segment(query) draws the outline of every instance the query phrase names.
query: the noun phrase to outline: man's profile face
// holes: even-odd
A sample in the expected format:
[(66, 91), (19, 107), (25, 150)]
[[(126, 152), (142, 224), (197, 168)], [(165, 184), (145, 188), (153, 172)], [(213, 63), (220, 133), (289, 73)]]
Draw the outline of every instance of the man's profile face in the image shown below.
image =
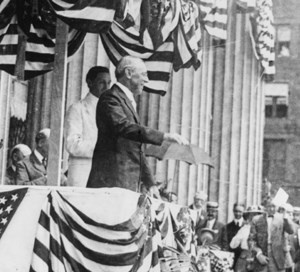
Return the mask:
[(235, 219), (241, 219), (243, 215), (244, 209), (244, 207), (242, 206), (235, 206), (233, 210), (234, 215)]
[(88, 85), (91, 93), (97, 97), (99, 98), (104, 91), (110, 88), (111, 80), (110, 74), (108, 73), (98, 73), (96, 77), (93, 81), (89, 81)]
[(142, 94), (143, 89), (145, 84), (149, 81), (147, 71), (147, 69), (144, 63), (142, 62), (136, 62), (133, 67), (131, 71), (131, 76), (130, 80), (131, 90), (134, 95), (138, 95)]

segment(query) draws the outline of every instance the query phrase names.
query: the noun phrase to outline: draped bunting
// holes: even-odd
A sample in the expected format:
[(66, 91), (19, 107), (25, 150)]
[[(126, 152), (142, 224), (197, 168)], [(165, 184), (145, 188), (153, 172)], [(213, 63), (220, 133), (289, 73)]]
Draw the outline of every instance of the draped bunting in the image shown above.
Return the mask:
[(105, 48), (111, 60), (115, 64), (120, 57), (127, 54), (138, 56), (145, 60), (149, 73), (150, 82), (144, 90), (164, 95), (172, 68), (176, 71), (180, 69), (192, 66), (196, 69), (201, 65), (201, 24), (215, 38), (226, 39), (227, 8), (225, 0), (199, 0), (195, 2), (190, 0), (119, 0), (104, 0), (100, 1), (92, 0), (79, 0), (75, 1), (61, 0), (27, 0), (23, 1), (9, 0), (5, 1), (1, 0), (0, 5), (0, 35), (0, 69), (4, 70), (13, 75), (15, 71), (18, 51), (19, 34), (23, 33), (26, 37), (25, 60), (25, 80), (44, 73), (53, 69), (56, 22), (57, 17), (67, 23), (70, 27), (68, 41), (68, 56), (72, 56), (82, 44), (86, 32), (100, 33)]
[(265, 75), (270, 78), (275, 74), (275, 31), (273, 24), (273, 18), (272, 7), (273, 5), (272, 0), (238, 0), (237, 4), (240, 10), (250, 13), (251, 31), (250, 36), (251, 36), (254, 52), (258, 60), (259, 59), (264, 70)]
[[(55, 21), (53, 15), (49, 14), (43, 14), (40, 12), (36, 14), (32, 14), (31, 7), (29, 0), (23, 2), (21, 1), (22, 6), (18, 6), (14, 1), (2, 1), (0, 8), (1, 15), (4, 19), (2, 24), (0, 24), (0, 69), (14, 75), (16, 66), (18, 50), (18, 44), (21, 32), (26, 36), (25, 53), (24, 79), (29, 79), (52, 70), (53, 66), (55, 51)], [(85, 36), (85, 32), (70, 28), (68, 36), (68, 57), (70, 57), (79, 49), (83, 42)], [(24, 12), (21, 14), (17, 14), (21, 8)]]

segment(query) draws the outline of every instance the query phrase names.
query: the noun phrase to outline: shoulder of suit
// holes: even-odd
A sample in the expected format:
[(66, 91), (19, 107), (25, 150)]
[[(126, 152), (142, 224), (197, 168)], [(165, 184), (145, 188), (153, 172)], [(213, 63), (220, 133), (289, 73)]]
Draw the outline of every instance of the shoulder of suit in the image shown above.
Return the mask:
[(117, 85), (113, 85), (110, 89), (107, 90), (102, 93), (99, 99), (99, 103), (100, 103), (105, 100), (115, 99), (120, 100), (126, 96), (125, 93), (123, 93)]

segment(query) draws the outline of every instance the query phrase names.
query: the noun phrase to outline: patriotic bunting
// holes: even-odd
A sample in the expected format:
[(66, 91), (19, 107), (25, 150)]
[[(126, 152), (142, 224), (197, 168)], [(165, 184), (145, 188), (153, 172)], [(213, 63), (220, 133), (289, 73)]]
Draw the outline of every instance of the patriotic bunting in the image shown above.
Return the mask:
[(75, 272), (94, 271), (160, 271), (157, 252), (157, 245), (155, 242), (155, 231), (153, 227), (150, 208), (148, 199), (142, 195), (139, 199), (136, 212), (127, 221), (112, 225), (108, 225), (104, 223), (95, 221), (87, 216), (75, 207), (56, 191), (52, 191), (49, 195), (40, 215), (34, 247), (30, 272), (39, 271), (39, 272), (48, 271), (71, 271)]
[(275, 29), (273, 25), (272, 0), (237, 0), (238, 8), (244, 12), (250, 13), (250, 17), (251, 27), (250, 35), (252, 42), (255, 55), (259, 59), (264, 70), (264, 74), (271, 80), (275, 72)]
[(208, 33), (216, 38), (221, 39), (226, 39), (227, 37), (227, 0), (195, 0), (195, 1), (199, 7), (200, 11), (201, 22)]
[(84, 1), (80, 0), (71, 1), (63, 0), (45, 0), (52, 9), (57, 17), (66, 22), (70, 27), (88, 32), (96, 33), (108, 31), (113, 20), (115, 15), (117, 2), (122, 0), (103, 0), (99, 1), (95, 0)]
[(23, 199), (27, 192), (27, 188), (23, 189), (19, 189), (0, 193), (0, 240), (7, 227), (11, 221), (16, 211)]
[[(15, 68), (17, 59), (19, 36), (20, 32), (24, 33), (26, 37), (25, 50), (25, 56), (24, 79), (26, 80), (52, 70), (53, 68), (55, 49), (55, 21), (51, 21), (51, 15), (32, 15), (27, 1), (23, 2), (24, 13), (20, 15), (13, 15), (16, 11), (17, 6), (12, 4), (14, 1), (6, 1), (2, 3), (3, 13), (3, 17), (11, 19), (5, 21), (5, 24), (0, 24), (0, 68), (13, 75), (15, 74)], [(68, 57), (70, 57), (79, 49), (83, 42), (86, 33), (75, 29), (70, 29), (68, 36)]]
[(149, 49), (142, 45), (139, 41), (139, 36), (132, 35), (116, 23), (113, 23), (111, 28), (108, 33), (100, 34), (103, 45), (110, 59), (115, 66), (122, 56), (130, 55), (144, 59), (148, 72), (149, 82), (145, 85), (144, 90), (150, 92), (164, 95), (166, 90), (172, 68), (174, 44), (170, 39), (163, 43), (157, 50)]

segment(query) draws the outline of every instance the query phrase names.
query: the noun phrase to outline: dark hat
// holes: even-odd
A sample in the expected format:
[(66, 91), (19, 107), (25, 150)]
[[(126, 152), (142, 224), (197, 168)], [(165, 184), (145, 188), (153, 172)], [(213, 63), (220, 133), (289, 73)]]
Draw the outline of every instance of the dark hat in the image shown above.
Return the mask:
[(211, 202), (207, 202), (207, 208), (216, 209), (218, 209), (219, 206), (217, 202), (209, 201)]

